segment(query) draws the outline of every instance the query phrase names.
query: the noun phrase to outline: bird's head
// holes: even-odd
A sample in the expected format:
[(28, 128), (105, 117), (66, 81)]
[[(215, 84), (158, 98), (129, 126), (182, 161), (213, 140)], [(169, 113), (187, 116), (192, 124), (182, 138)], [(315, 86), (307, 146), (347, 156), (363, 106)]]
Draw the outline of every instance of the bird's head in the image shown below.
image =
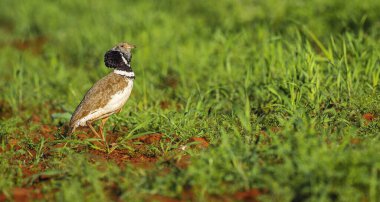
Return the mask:
[(118, 44), (114, 47), (105, 53), (104, 60), (106, 66), (110, 68), (122, 69), (129, 68), (130, 68), (130, 64), (132, 56), (131, 50), (135, 48), (135, 46), (131, 44), (124, 42)]

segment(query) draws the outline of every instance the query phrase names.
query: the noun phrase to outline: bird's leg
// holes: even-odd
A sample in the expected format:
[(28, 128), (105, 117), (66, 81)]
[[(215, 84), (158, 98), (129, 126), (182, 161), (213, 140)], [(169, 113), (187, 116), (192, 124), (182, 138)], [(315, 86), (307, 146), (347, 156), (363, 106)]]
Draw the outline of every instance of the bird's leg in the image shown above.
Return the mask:
[(72, 127), (70, 126), (66, 134), (71, 137), (74, 132), (75, 132), (76, 127)]
[(101, 118), (101, 122), (99, 127), (100, 133), (102, 137), (103, 141), (106, 141), (105, 137), (103, 133), (103, 128), (105, 124), (109, 117), (107, 117), (102, 119)]
[(87, 125), (95, 135), (99, 138), (101, 138), (101, 137), (96, 131), (93, 127), (91, 122), (87, 121), (86, 123)]

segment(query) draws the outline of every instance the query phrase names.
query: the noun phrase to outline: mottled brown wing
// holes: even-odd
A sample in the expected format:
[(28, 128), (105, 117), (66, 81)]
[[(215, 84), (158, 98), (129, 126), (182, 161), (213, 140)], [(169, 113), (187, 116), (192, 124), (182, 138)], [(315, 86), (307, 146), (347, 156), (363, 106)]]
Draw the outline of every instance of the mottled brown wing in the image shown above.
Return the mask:
[(86, 116), (91, 112), (97, 109), (104, 107), (108, 102), (114, 94), (128, 86), (128, 81), (122, 76), (112, 72), (94, 84), (88, 91), (74, 112), (70, 121), (71, 128), (77, 121)]

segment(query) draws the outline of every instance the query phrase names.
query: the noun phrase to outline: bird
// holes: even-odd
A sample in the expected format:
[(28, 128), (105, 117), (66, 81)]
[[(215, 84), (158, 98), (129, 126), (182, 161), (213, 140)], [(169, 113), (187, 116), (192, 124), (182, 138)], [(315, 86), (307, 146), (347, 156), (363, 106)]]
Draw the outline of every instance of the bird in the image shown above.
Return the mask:
[[(98, 81), (88, 90), (72, 115), (69, 125), (69, 134), (72, 135), (79, 126), (88, 126), (94, 134), (105, 142), (105, 138), (103, 134), (103, 128), (106, 122), (111, 115), (120, 112), (122, 108), (129, 98), (132, 90), (135, 77), (134, 71), (132, 70), (131, 63), (132, 55), (131, 51), (136, 47), (128, 42), (123, 42), (118, 44), (106, 52), (104, 56), (104, 62), (106, 67), (115, 69), (113, 71)], [(95, 130), (92, 124), (96, 120), (101, 120), (99, 127), (100, 134)]]

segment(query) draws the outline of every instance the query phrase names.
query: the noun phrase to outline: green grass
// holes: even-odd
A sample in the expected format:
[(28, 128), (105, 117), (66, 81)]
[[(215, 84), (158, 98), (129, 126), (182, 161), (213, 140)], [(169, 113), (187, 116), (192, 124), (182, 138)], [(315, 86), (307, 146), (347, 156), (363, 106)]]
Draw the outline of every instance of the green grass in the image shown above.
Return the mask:
[[(108, 1), (17, 1), (5, 0), (0, 2), (0, 194), (11, 200), (14, 188), (37, 189), (42, 195), (34, 200), (81, 201), (102, 201), (120, 199), (124, 201), (140, 201), (161, 200), (157, 197), (197, 201), (243, 200), (235, 195), (250, 190), (260, 190), (259, 201), (380, 201), (380, 118), (380, 2), (375, 0), (247, 1)], [(100, 151), (91, 140), (64, 136), (63, 130), (75, 108), (91, 85), (110, 71), (103, 63), (103, 53), (120, 41), (127, 41), (137, 45), (132, 61), (136, 76), (132, 95), (121, 113), (111, 117), (106, 126), (108, 131), (118, 135), (118, 147), (113, 153), (122, 152), (129, 158), (142, 157), (159, 159), (148, 166), (137, 166), (128, 160), (119, 165), (111, 160), (94, 160), (92, 154)], [(191, 146), (185, 152), (178, 149), (194, 137), (204, 137), (211, 145), (205, 149), (197, 149)], [(137, 141), (141, 135), (163, 133), (162, 141), (151, 144)], [(371, 122), (362, 117), (367, 112), (375, 116)], [(186, 166), (177, 166), (186, 157), (190, 158)], [(26, 174), (25, 169), (33, 173)]]

